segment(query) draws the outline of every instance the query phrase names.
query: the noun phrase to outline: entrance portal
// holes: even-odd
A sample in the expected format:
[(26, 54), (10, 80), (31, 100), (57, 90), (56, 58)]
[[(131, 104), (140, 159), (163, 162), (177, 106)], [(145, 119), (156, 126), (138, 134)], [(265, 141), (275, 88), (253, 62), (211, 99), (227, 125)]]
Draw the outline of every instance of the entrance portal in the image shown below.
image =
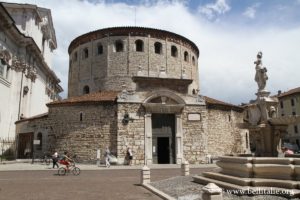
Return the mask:
[(21, 133), (23, 134), (19, 134), (18, 145), (18, 158), (32, 158), (33, 142), (33, 133)]
[(152, 146), (153, 163), (162, 164), (167, 164), (174, 163), (176, 162), (175, 153), (175, 115), (173, 114), (152, 114), (152, 142), (153, 148)]
[(169, 142), (169, 138), (167, 137), (157, 137), (157, 160), (159, 164), (169, 164), (170, 162), (170, 155)]

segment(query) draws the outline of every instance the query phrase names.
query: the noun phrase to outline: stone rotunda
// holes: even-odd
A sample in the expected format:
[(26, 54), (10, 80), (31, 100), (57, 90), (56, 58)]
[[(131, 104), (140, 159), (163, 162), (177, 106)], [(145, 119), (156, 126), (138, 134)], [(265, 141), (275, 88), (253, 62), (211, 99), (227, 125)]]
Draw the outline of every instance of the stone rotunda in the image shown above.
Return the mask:
[(191, 40), (174, 33), (157, 29), (138, 27), (115, 27), (93, 31), (75, 38), (69, 46), (69, 69), (68, 98), (47, 104), (49, 112), (44, 115), (17, 121), (18, 135), (25, 131), (42, 132), (43, 136), (41, 150), (51, 150), (56, 149), (60, 151), (67, 150), (75, 152), (82, 161), (95, 161), (97, 149), (103, 150), (107, 145), (117, 157), (119, 162), (123, 163), (127, 147), (131, 147), (133, 151), (133, 164), (170, 163), (175, 163), (179, 164), (184, 160), (194, 163), (203, 163), (207, 161), (206, 157), (237, 153), (249, 153), (248, 130), (239, 128), (237, 124), (241, 123), (243, 118), (243, 108), (200, 95), (198, 62), (199, 56), (199, 49)]

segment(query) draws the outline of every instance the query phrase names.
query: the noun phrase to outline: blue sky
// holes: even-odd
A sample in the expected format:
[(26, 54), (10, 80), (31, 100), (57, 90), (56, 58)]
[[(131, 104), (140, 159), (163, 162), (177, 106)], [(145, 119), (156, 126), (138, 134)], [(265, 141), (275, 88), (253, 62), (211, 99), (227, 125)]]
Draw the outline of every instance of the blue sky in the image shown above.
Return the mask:
[(74, 38), (84, 33), (103, 28), (115, 26), (141, 26), (162, 29), (174, 32), (188, 38), (196, 44), (200, 50), (199, 64), (200, 76), (200, 92), (204, 95), (235, 104), (239, 104), (256, 98), (257, 86), (254, 80), (255, 68), (254, 62), (258, 51), (263, 51), (263, 64), (267, 67), (269, 79), (266, 88), (274, 94), (279, 90), (285, 91), (300, 86), (299, 76), (300, 72), (300, 0), (180, 0), (122, 0), (79, 0), (8, 0), (9, 2), (32, 3), (51, 10), (58, 43), (58, 48), (54, 51), (55, 55), (53, 65), (54, 70), (62, 81), (62, 85), (65, 91), (62, 96), (66, 97), (67, 91), (68, 65), (68, 55), (67, 50), (70, 43)]

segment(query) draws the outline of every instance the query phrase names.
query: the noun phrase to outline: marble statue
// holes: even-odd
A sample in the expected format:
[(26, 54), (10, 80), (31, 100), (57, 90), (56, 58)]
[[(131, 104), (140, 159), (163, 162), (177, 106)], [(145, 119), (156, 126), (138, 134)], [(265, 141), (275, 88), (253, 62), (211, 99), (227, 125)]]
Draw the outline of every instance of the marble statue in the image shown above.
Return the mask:
[(266, 67), (263, 67), (261, 59), (262, 59), (262, 52), (258, 52), (257, 56), (257, 60), (253, 63), (256, 64), (256, 68), (254, 69), (256, 69), (255, 80), (257, 82), (258, 86), (258, 90), (260, 91), (264, 90), (266, 86), (266, 82), (268, 79), (267, 72), (266, 74), (267, 70)]

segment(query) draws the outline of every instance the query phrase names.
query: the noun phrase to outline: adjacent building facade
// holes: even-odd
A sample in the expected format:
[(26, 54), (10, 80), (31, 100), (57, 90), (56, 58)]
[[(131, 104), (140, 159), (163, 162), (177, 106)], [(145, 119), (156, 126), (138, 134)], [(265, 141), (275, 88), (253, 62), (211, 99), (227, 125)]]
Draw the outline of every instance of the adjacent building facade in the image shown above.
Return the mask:
[[(283, 93), (279, 92), (277, 96), (278, 96), (279, 102), (279, 111), (278, 111), (280, 116), (299, 116), (300, 112), (300, 87), (296, 88), (295, 88)], [(287, 131), (288, 133), (284, 139), (285, 142), (293, 144), (296, 148), (300, 148), (300, 123), (297, 123), (289, 125)]]
[[(15, 138), (15, 121), (22, 119), (29, 118), (48, 111), (46, 104), (59, 98), (59, 93), (63, 90), (59, 84), (60, 81), (52, 69), (51, 57), (57, 46), (55, 33), (50, 10), (27, 4), (0, 3), (0, 95), (0, 138)], [(33, 136), (30, 132), (29, 134), (23, 134), (23, 137), (32, 140)]]
[[(171, 32), (156, 29), (139, 27), (117, 27), (97, 30), (80, 36), (72, 41), (69, 47), (70, 62), (69, 69), (68, 99), (48, 103), (49, 112), (47, 114), (21, 120), (17, 122), (17, 135), (21, 135), (27, 132), (42, 133), (40, 151), (56, 149), (60, 152), (66, 150), (75, 152), (82, 161), (95, 161), (97, 149), (103, 150), (107, 145), (117, 157), (120, 163), (124, 161), (127, 147), (131, 147), (134, 153), (133, 164), (170, 163), (180, 164), (183, 160), (187, 160), (191, 163), (205, 163), (207, 157), (227, 154), (244, 153), (248, 151), (248, 135), (247, 130), (238, 128), (237, 124), (243, 121), (243, 111), (241, 107), (229, 104), (201, 95), (199, 87), (199, 70), (198, 65), (199, 49), (193, 42), (184, 37)], [(19, 155), (23, 154), (25, 149), (19, 148)]]

